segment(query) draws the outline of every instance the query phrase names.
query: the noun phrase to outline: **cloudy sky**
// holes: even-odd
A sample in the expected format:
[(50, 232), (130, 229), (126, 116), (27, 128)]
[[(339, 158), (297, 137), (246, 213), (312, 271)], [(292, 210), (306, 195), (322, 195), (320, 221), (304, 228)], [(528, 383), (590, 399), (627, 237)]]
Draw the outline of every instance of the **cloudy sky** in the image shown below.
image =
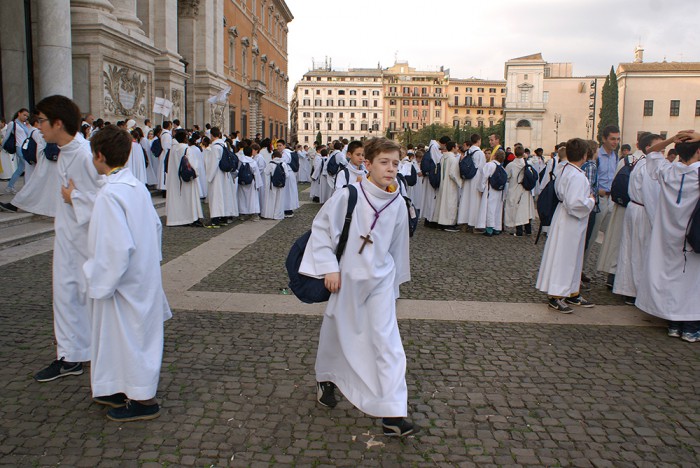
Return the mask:
[(644, 61), (700, 61), (700, 12), (697, 0), (480, 0), (285, 0), (295, 18), (289, 25), (288, 51), (289, 55), (290, 97), (294, 85), (312, 65), (312, 60), (323, 61), (326, 56), (332, 59), (333, 68), (376, 67), (379, 62), (383, 68), (393, 65), (395, 57), (420, 69), (435, 70), (442, 65), (450, 69), (452, 77), (503, 79), (504, 61), (540, 51), (548, 62), (573, 62), (575, 75), (607, 74), (611, 65), (634, 60), (634, 47), (640, 42), (645, 49)]

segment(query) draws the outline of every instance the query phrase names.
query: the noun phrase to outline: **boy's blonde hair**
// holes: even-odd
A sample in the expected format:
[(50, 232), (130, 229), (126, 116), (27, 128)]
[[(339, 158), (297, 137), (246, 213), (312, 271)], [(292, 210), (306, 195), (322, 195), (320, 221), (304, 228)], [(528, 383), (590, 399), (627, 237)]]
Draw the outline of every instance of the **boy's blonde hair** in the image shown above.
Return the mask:
[(399, 144), (384, 137), (376, 137), (370, 139), (365, 142), (364, 147), (365, 159), (372, 162), (375, 157), (381, 153), (397, 152), (400, 159), (401, 152), (401, 148)]

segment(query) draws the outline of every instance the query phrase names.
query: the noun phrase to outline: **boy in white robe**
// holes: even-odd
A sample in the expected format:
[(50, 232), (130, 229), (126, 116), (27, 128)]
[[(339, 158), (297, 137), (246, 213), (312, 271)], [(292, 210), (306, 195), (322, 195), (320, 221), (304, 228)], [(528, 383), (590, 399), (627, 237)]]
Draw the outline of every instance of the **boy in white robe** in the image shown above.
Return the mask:
[(586, 231), (588, 224), (588, 217), (595, 204), (595, 196), (591, 193), (590, 184), (580, 167), (584, 163), (589, 144), (584, 140), (575, 138), (568, 141), (566, 145), (567, 162), (561, 164), (562, 168), (555, 181), (555, 190), (558, 197), (562, 201), (558, 204), (553, 216), (546, 242), (536, 284), (537, 289), (547, 294), (549, 307), (562, 313), (572, 313), (571, 305), (593, 308), (593, 304), (583, 298), (579, 293), (580, 287)]
[[(52, 364), (34, 376), (37, 381), (46, 382), (70, 375), (83, 374), (82, 363), (90, 360), (90, 343), (91, 339), (90, 314), (85, 293), (86, 281), (82, 266), (87, 259), (88, 225), (99, 186), (99, 176), (92, 162), (92, 156), (76, 137), (81, 115), (78, 106), (66, 97), (56, 95), (47, 97), (38, 103), (36, 109), (44, 139), (49, 143), (57, 143), (60, 148), (60, 156), (57, 162), (61, 191), (55, 196), (60, 199), (56, 206), (55, 233), (53, 263), (53, 298), (54, 328), (57, 347), (57, 358)], [(71, 191), (71, 187), (78, 187)]]
[(260, 214), (261, 218), (280, 220), (284, 218), (284, 187), (275, 187), (272, 183), (272, 176), (278, 166), (281, 166), (285, 174), (285, 187), (290, 179), (291, 168), (282, 159), (282, 154), (278, 151), (273, 151), (271, 162), (266, 165), (264, 173), (264, 184), (261, 190), (266, 192)]
[(318, 198), (318, 201), (322, 204), (326, 202), (330, 197), (330, 187), (327, 182), (328, 174), (326, 170), (328, 159), (328, 150), (324, 147), (320, 152), (320, 157), (316, 156), (314, 163), (314, 171), (312, 175), (313, 183), (316, 189), (315, 193)]
[[(421, 214), (425, 219), (425, 223), (427, 227), (437, 227), (437, 222), (434, 220), (435, 206), (437, 195), (437, 190), (430, 183), (428, 174), (423, 174), (423, 178), (422, 182), (423, 186)], [(431, 139), (428, 149), (422, 158), (431, 158), (436, 167), (440, 162), (442, 155), (441, 150), (444, 149), (444, 144), (449, 141), (449, 137), (443, 136), (439, 142)]]
[(357, 192), (357, 202), (350, 225), (347, 245), (341, 260), (337, 260), (335, 252), (344, 223), (349, 194), (349, 189), (339, 190), (321, 209), (314, 220), (311, 235), (299, 270), (301, 274), (323, 279), (331, 295), (322, 322), (316, 362), (317, 401), (328, 408), (337, 405), (334, 389), (336, 385), (350, 402), (365, 413), (382, 418), (384, 434), (390, 436), (405, 436), (416, 432), (417, 428), (405, 418), (407, 414), (406, 360), (396, 319), (396, 302), (401, 284), (410, 280), (408, 221), (405, 205), (399, 194), (395, 179), (400, 159), (400, 145), (384, 138), (373, 138), (365, 143), (365, 156), (369, 175), (353, 185)]
[(328, 159), (329, 163), (334, 160), (338, 168), (338, 172), (336, 174), (332, 174), (328, 173), (327, 182), (331, 188), (330, 195), (332, 195), (336, 188), (336, 177), (340, 172), (348, 163), (346, 156), (347, 148), (345, 148), (342, 142), (336, 141), (333, 146), (333, 150), (330, 154)]
[(198, 141), (202, 142), (198, 134), (194, 133), (188, 141), (188, 158), (197, 175), (196, 181), (198, 182), (200, 199), (205, 199), (207, 196), (207, 183), (206, 172), (203, 153), (198, 144)]
[(203, 216), (199, 192), (199, 186), (196, 179), (186, 182), (179, 177), (180, 160), (187, 156), (188, 146), (186, 142), (187, 134), (185, 130), (181, 129), (176, 131), (174, 136), (175, 142), (170, 151), (168, 166), (168, 175), (166, 179), (166, 189), (168, 194), (166, 198), (166, 226), (175, 226), (188, 225), (196, 227), (204, 226), (200, 220)]
[(497, 170), (497, 166), (501, 166), (505, 158), (505, 152), (499, 150), (494, 154), (494, 159), (484, 165), (479, 176), (479, 185), (478, 189), (482, 194), (478, 220), (476, 226), (477, 229), (484, 230), (483, 235), (488, 237), (501, 234), (502, 230), (503, 200), (504, 190), (495, 190), (491, 185), (489, 179)]
[[(654, 199), (658, 200), (660, 186), (658, 182), (649, 176), (646, 166), (647, 159), (643, 156), (636, 161), (630, 174), (629, 187), (630, 202), (625, 210), (619, 251), (613, 293), (624, 296), (626, 304), (634, 306), (635, 304), (640, 275), (642, 274), (649, 236), (651, 232), (651, 220), (648, 216), (646, 204), (655, 204)], [(647, 155), (651, 146), (663, 139), (658, 135), (646, 133), (639, 140), (638, 146)]]
[(145, 185), (147, 182), (147, 171), (144, 151), (139, 142), (138, 132), (132, 130), (130, 134), (132, 138), (132, 143), (129, 158), (124, 166), (130, 169), (132, 175)]
[(212, 127), (210, 131), (213, 139), (211, 144), (204, 153), (205, 164), (208, 186), (208, 197), (207, 197), (212, 225), (226, 225), (228, 217), (238, 216), (238, 206), (234, 202), (233, 186), (231, 173), (222, 171), (219, 166), (225, 144), (218, 127)]
[(355, 139), (353, 142), (349, 143), (347, 153), (350, 159), (349, 163), (340, 167), (339, 171), (335, 178), (335, 190), (345, 187), (350, 184), (361, 181), (367, 173), (367, 171), (364, 166), (364, 149), (361, 141)]
[(299, 181), (303, 183), (308, 183), (311, 181), (310, 177), (311, 171), (311, 167), (308, 150), (308, 145), (304, 145), (303, 149), (301, 149), (301, 145), (297, 145), (297, 152), (300, 158)]
[[(285, 197), (284, 201), (285, 217), (290, 218), (294, 216), (293, 211), (300, 207), (296, 175), (296, 173), (292, 172), (288, 181), (285, 187)], [(290, 166), (291, 163), (291, 151), (285, 147), (285, 140), (279, 139), (277, 142), (277, 150), (281, 152), (283, 161)]]
[(259, 191), (262, 187), (263, 183), (262, 177), (257, 162), (253, 159), (258, 153), (254, 150), (252, 146), (248, 146), (242, 149), (243, 154), (239, 160), (240, 164), (239, 169), (239, 174), (241, 165), (248, 164), (253, 175), (253, 179), (252, 183), (245, 185), (239, 182), (238, 187), (238, 196), (239, 212), (241, 216), (245, 216), (249, 219), (257, 218), (260, 213), (260, 204)]
[(462, 180), (459, 169), (459, 159), (454, 153), (456, 146), (455, 142), (450, 141), (445, 144), (445, 148), (441, 160), (440, 185), (437, 195), (435, 210), (436, 211), (435, 218), (441, 229), (447, 232), (460, 232), (456, 226), (457, 222), (459, 198), (459, 192), (462, 186)]
[(516, 228), (515, 237), (522, 237), (524, 234), (530, 236), (532, 231), (531, 221), (535, 216), (535, 209), (534, 202), (531, 191), (525, 190), (522, 184), (524, 175), (526, 158), (523, 147), (519, 145), (515, 147), (514, 152), (516, 159), (511, 163), (506, 166), (506, 172), (508, 176), (508, 181), (505, 208), (505, 226)]
[(258, 143), (253, 143), (252, 146), (255, 155), (253, 158), (258, 166), (258, 170), (261, 176), (262, 183), (260, 188), (258, 189), (259, 203), (261, 211), (264, 205), (265, 198), (266, 192), (264, 185), (265, 178), (264, 177), (264, 173), (267, 163), (264, 157), (261, 153), (261, 147)]
[[(645, 312), (668, 321), (668, 336), (679, 337), (688, 342), (700, 342), (700, 254), (692, 251), (691, 246), (685, 246), (686, 229), (700, 197), (700, 132), (682, 132), (672, 138), (653, 145), (646, 159), (646, 166), (651, 178), (657, 180), (660, 187), (660, 195), (654, 216), (645, 265), (637, 295), (636, 306)], [(685, 140), (687, 143), (676, 143), (679, 160), (673, 163), (669, 162), (660, 151), (671, 143)]]
[[(160, 139), (162, 147), (162, 152), (159, 158), (158, 181), (157, 188), (162, 191), (166, 191), (166, 186), (165, 159), (173, 144), (171, 129), (172, 123), (169, 121), (164, 121), (162, 125), (163, 130), (160, 135)], [(165, 196), (165, 192), (163, 192), (163, 196)]]
[(159, 416), (160, 408), (155, 398), (160, 374), (164, 340), (163, 321), (172, 317), (162, 286), (161, 269), (161, 223), (152, 203), (150, 193), (125, 165), (132, 147), (131, 139), (125, 131), (110, 125), (101, 130), (91, 141), (96, 171), (105, 177), (105, 183), (97, 194), (90, 222), (87, 248), (89, 257), (82, 267), (87, 281), (87, 294), (90, 299), (92, 338), (91, 361), (91, 385), (93, 402), (111, 407), (107, 414), (108, 419), (120, 422), (153, 419)]
[(472, 232), (477, 224), (481, 202), (482, 194), (479, 190), (481, 173), (486, 161), (484, 153), (480, 148), (481, 142), (481, 138), (479, 134), (473, 134), (470, 138), (471, 147), (468, 148), (463, 157), (471, 157), (477, 170), (476, 175), (471, 179), (463, 181), (460, 195), (457, 224), (461, 225), (465, 225), (468, 232)]

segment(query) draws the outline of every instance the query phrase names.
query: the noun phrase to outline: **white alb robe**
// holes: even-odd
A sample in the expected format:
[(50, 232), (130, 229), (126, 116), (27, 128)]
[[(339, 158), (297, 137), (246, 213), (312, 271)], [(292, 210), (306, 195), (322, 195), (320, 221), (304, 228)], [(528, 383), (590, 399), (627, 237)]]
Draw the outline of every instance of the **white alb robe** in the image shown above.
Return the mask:
[(652, 178), (658, 180), (660, 187), (660, 195), (653, 222), (641, 284), (638, 288), (636, 306), (648, 314), (672, 321), (700, 321), (700, 254), (690, 251), (684, 254), (683, 249), (686, 230), (691, 215), (700, 197), (698, 175), (700, 161), (687, 166), (680, 162), (669, 163), (662, 154), (654, 152), (647, 155), (647, 171)]
[[(187, 144), (176, 142), (173, 146), (170, 153), (168, 164), (168, 176), (166, 180), (166, 188), (167, 192), (166, 203), (166, 226), (172, 226), (187, 225), (199, 220), (203, 215), (200, 199), (198, 183), (196, 179), (188, 182), (182, 181), (178, 175), (179, 166), (182, 158), (185, 154), (189, 152)], [(190, 160), (189, 153), (187, 158)]]
[(160, 139), (162, 147), (162, 152), (158, 159), (159, 159), (158, 180), (157, 188), (160, 190), (166, 190), (166, 183), (165, 162), (166, 156), (168, 152), (173, 146), (172, 135), (170, 130), (163, 130), (160, 136)]
[(422, 181), (423, 179), (420, 174), (420, 168), (417, 161), (415, 159), (410, 161), (410, 163), (415, 170), (417, 175), (417, 180), (415, 185), (407, 188), (408, 195), (411, 199), (416, 209), (420, 209), (422, 205), (422, 200), (423, 192)]
[(482, 229), (488, 227), (498, 231), (502, 231), (503, 201), (504, 190), (500, 191), (494, 190), (489, 182), (489, 177), (494, 174), (497, 166), (501, 164), (494, 160), (485, 164), (480, 172), (478, 189), (482, 194), (481, 202), (479, 211), (479, 215), (475, 228)]
[(337, 174), (339, 174), (341, 170), (349, 164), (343, 152), (339, 150), (334, 150), (329, 156), (329, 162), (334, 158), (338, 165), (338, 173), (335, 175), (328, 174), (326, 181), (329, 185), (331, 189), (331, 196), (336, 189), (336, 185), (335, 183)]
[(311, 166), (308, 153), (305, 151), (298, 152), (299, 156), (299, 160), (300, 166), (298, 174), (298, 178), (299, 182), (307, 183), (311, 181), (310, 177), (311, 171)]
[[(1, 168), (0, 175), (0, 180), (6, 180), (10, 179), (13, 173), (16, 168), (16, 164), (14, 160), (14, 156), (6, 152), (0, 144), (0, 164)], [(7, 124), (0, 132), (1, 139), (0, 141), (4, 142), (9, 129)]]
[(267, 164), (264, 157), (262, 153), (258, 153), (253, 159), (255, 160), (258, 166), (258, 170), (261, 176), (262, 183), (260, 189), (258, 190), (259, 204), (261, 211), (264, 205), (266, 192), (264, 185), (265, 181), (264, 172)]
[(522, 158), (517, 158), (505, 167), (508, 178), (507, 190), (505, 204), (505, 226), (512, 227), (524, 225), (530, 223), (535, 217), (535, 209), (534, 202), (531, 191), (526, 191), (521, 182), (523, 180), (525, 165), (525, 160)]
[(148, 161), (148, 166), (146, 170), (147, 176), (147, 185), (151, 186), (156, 185), (158, 180), (157, 173), (159, 161), (151, 152), (151, 140), (149, 140), (144, 136), (139, 142), (142, 148), (144, 149), (147, 161)]
[(90, 347), (91, 337), (90, 312), (87, 302), (87, 286), (82, 266), (87, 259), (88, 227), (95, 199), (100, 186), (103, 182), (94, 167), (92, 155), (78, 139), (74, 138), (71, 142), (61, 148), (58, 163), (59, 186), (68, 186), (69, 181), (73, 180), (75, 187), (71, 194), (72, 205), (64, 203), (60, 193), (55, 196), (60, 199), (56, 206), (54, 251), (53, 258), (53, 296), (54, 328), (57, 344), (57, 359), (65, 358), (67, 362), (84, 362), (90, 360)]
[[(287, 211), (298, 209), (300, 207), (297, 183), (296, 174), (292, 171), (288, 176), (285, 187), (284, 209)], [(289, 166), (291, 162), (291, 152), (289, 149), (285, 149), (282, 153), (282, 160)]]
[(326, 202), (330, 197), (330, 187), (327, 182), (328, 175), (326, 169), (328, 158), (329, 157), (317, 156), (314, 162), (314, 171), (311, 178), (315, 181), (312, 185), (312, 192), (315, 187), (314, 196), (317, 196), (322, 204)]
[(370, 235), (374, 243), (365, 245), (363, 253), (359, 253), (363, 241), (360, 237), (367, 235), (375, 216), (359, 185), (362, 185), (373, 206), (379, 210), (399, 194), (382, 191), (366, 178), (355, 185), (358, 191), (358, 199), (350, 226), (348, 241), (344, 255), (337, 262), (335, 252), (343, 226), (348, 199), (348, 190), (339, 190), (321, 209), (313, 221), (312, 230), (299, 273), (320, 278), (329, 273), (340, 272), (341, 284), (340, 290), (331, 296), (325, 311), (321, 329), (316, 362), (316, 381), (333, 381), (346, 398), (361, 411), (376, 417), (405, 417), (407, 413), (406, 359), (398, 328), (396, 314), (396, 300), (399, 294), (399, 285), (410, 280), (408, 220), (403, 199), (397, 199), (383, 211)]
[(438, 224), (445, 226), (454, 226), (457, 222), (459, 198), (459, 191), (462, 186), (462, 181), (459, 170), (459, 160), (453, 153), (449, 152), (443, 154), (441, 161), (441, 180), (439, 189), (437, 195), (435, 211), (436, 211), (434, 218)]
[(254, 178), (252, 184), (246, 185), (238, 184), (238, 199), (239, 213), (243, 215), (256, 214), (260, 214), (260, 204), (259, 191), (263, 185), (263, 180), (257, 162), (251, 157), (243, 155), (239, 159), (241, 167), (245, 163), (249, 164)]
[(486, 163), (485, 155), (478, 145), (474, 145), (469, 148), (468, 152), (471, 156), (477, 170), (476, 174), (472, 179), (464, 180), (461, 188), (457, 224), (466, 224), (473, 227), (477, 225), (482, 196), (482, 192), (478, 190), (481, 184), (480, 180), (483, 168)]
[(150, 194), (143, 184), (126, 168), (107, 177), (104, 185), (97, 195), (90, 223), (87, 242), (88, 259), (82, 267), (88, 286), (87, 293), (90, 300), (90, 315), (92, 342), (91, 355), (91, 388), (94, 397), (125, 393), (130, 400), (146, 400), (155, 397), (160, 374), (164, 339), (163, 322), (172, 316), (162, 287), (161, 268), (161, 222), (152, 204)]
[(553, 216), (548, 236), (546, 240), (536, 285), (537, 289), (551, 296), (566, 297), (579, 292), (585, 243), (585, 237), (589, 215), (595, 205), (595, 201), (591, 197), (589, 181), (581, 169), (571, 163), (565, 163), (560, 165), (562, 169), (555, 182), (555, 190), (558, 197), (562, 201), (557, 207)]
[(207, 185), (206, 171), (203, 152), (197, 145), (190, 145), (188, 148), (188, 159), (190, 162), (197, 175), (196, 181), (197, 180), (199, 188), (199, 195), (201, 199), (207, 198), (208, 183)]
[[(433, 188), (429, 181), (428, 175), (424, 174), (422, 181), (423, 188), (422, 197), (421, 216), (425, 218), (428, 221), (435, 221), (434, 218), (435, 207), (437, 195), (437, 189)], [(432, 158), (435, 165), (439, 164), (442, 156), (438, 144), (435, 140), (431, 140), (428, 151), (424, 154), (423, 158)]]
[(145, 185), (147, 182), (147, 173), (144, 155), (144, 151), (140, 143), (132, 141), (130, 154), (125, 166), (129, 168), (133, 176)]
[[(341, 167), (338, 173), (335, 178), (335, 190), (340, 189), (348, 185), (356, 182), (360, 180), (366, 176), (367, 172), (363, 164), (358, 168), (349, 162), (348, 164)], [(348, 171), (346, 176), (345, 169)], [(349, 177), (349, 181), (346, 179)]]
[(273, 160), (265, 166), (264, 177), (264, 184), (260, 191), (265, 191), (264, 203), (261, 208), (260, 217), (270, 219), (284, 219), (284, 187), (273, 187), (271, 179), (277, 165), (282, 165), (285, 172), (286, 179), (285, 184), (290, 180), (290, 172), (293, 172), (290, 167), (279, 158)]
[(53, 161), (46, 159), (44, 152), (46, 143), (42, 136), (40, 131), (35, 131), (33, 137), (37, 142), (37, 162), (32, 177), (22, 188), (12, 201), (13, 205), (27, 212), (51, 217), (55, 217), (58, 203), (63, 203), (60, 193), (60, 181), (58, 173), (58, 163)]
[(231, 173), (221, 171), (219, 168), (219, 162), (223, 154), (223, 140), (216, 140), (204, 151), (205, 167), (208, 185), (208, 200), (210, 215), (211, 218), (238, 216), (238, 206), (234, 202), (233, 186)]

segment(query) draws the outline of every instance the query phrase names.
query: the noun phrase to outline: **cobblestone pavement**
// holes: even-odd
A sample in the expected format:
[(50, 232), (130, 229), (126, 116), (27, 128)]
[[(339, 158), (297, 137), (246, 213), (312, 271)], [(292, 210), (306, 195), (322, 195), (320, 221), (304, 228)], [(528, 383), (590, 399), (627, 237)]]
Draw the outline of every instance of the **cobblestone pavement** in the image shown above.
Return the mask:
[[(401, 287), (401, 298), (410, 299), (532, 303), (545, 302), (546, 296), (535, 289), (536, 278), (544, 246), (544, 238), (535, 246), (533, 237), (517, 238), (511, 235), (502, 235), (490, 238), (480, 235), (461, 233), (452, 233), (426, 228), (421, 225), (411, 240), (411, 266), (412, 282)], [(321, 207), (316, 204), (308, 204), (297, 211), (294, 218), (284, 220), (195, 286), (194, 290), (245, 293), (277, 294), (287, 286), (288, 279), (284, 264), (289, 248), (296, 238), (310, 228), (314, 216)], [(622, 299), (608, 291), (604, 284), (605, 275), (600, 273), (593, 278), (592, 290), (583, 295), (597, 304), (622, 305)], [(590, 259), (596, 260), (601, 245), (595, 244)]]
[(334, 411), (321, 408), (314, 400), (313, 371), (320, 317), (224, 313), (179, 312), (166, 324), (166, 342), (159, 395), (164, 411), (158, 420), (120, 425), (104, 419), (105, 409), (90, 402), (88, 373), (44, 384), (34, 382), (30, 375), (53, 359), (50, 277), (51, 252), (14, 263), (0, 270), (0, 283), (6, 293), (0, 297), (0, 349), (3, 389), (0, 395), (0, 464), (7, 466), (182, 466), (344, 465), (349, 466), (499, 466), (514, 465), (565, 466), (697, 466), (700, 455), (700, 347), (666, 337), (662, 329), (402, 320), (400, 326), (408, 360), (409, 407), (412, 418), (425, 429), (422, 433), (403, 441), (383, 438), (377, 421), (360, 413), (344, 400)]

